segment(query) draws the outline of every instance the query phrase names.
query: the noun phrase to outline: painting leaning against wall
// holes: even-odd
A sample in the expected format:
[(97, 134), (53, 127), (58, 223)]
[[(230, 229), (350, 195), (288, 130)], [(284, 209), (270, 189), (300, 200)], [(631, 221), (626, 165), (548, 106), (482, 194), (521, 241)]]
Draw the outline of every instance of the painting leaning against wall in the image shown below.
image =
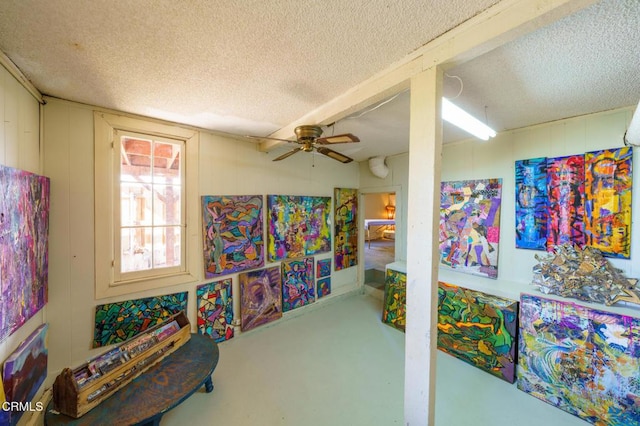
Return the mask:
[(282, 317), (282, 288), (280, 266), (275, 266), (259, 270), (245, 272), (239, 273), (240, 299), (240, 306), (241, 328), (243, 332), (276, 320)]
[(283, 313), (309, 304), (315, 302), (314, 263), (313, 257), (290, 260), (282, 262), (282, 293)]
[(46, 177), (0, 165), (0, 301), (0, 342), (9, 336), (47, 304), (48, 290), (48, 237), (50, 180)]
[(96, 306), (95, 315), (95, 325), (93, 347), (100, 347), (122, 342), (131, 338), (143, 331), (164, 321), (172, 315), (182, 311), (186, 312), (188, 292), (181, 292), (172, 294), (105, 304)]
[(403, 272), (387, 268), (385, 278), (385, 287), (383, 299), (383, 305), (382, 322), (400, 330), (404, 331), (406, 326), (406, 293), (407, 275)]
[(520, 330), (517, 375), (517, 385), (520, 390), (594, 424), (627, 426), (640, 424), (640, 363), (640, 319), (592, 309), (575, 304), (522, 293), (520, 304)]
[(197, 324), (199, 333), (213, 338), (216, 342), (220, 342), (231, 339), (234, 335), (233, 321), (234, 319), (232, 289), (232, 282), (231, 278), (222, 280), (197, 286), (196, 290), (197, 302)]
[(335, 207), (334, 211), (335, 231), (334, 251), (335, 269), (336, 271), (348, 268), (357, 265), (358, 251), (358, 189), (334, 188), (334, 197)]
[(438, 282), (438, 349), (510, 383), (515, 382), (518, 306), (518, 301), (503, 298), (445, 283)]
[(482, 179), (450, 182), (442, 182), (441, 191), (439, 244), (441, 265), (448, 267), (457, 271), (497, 279), (498, 273), (498, 254), (500, 231), (500, 214), (502, 179)]
[[(38, 390), (45, 380), (47, 375), (48, 354), (47, 339), (48, 324), (42, 324), (28, 337), (23, 341), (4, 363), (2, 378), (7, 401), (26, 403), (33, 400)], [(9, 415), (11, 425), (17, 424), (24, 411), (20, 410), (12, 410)]]

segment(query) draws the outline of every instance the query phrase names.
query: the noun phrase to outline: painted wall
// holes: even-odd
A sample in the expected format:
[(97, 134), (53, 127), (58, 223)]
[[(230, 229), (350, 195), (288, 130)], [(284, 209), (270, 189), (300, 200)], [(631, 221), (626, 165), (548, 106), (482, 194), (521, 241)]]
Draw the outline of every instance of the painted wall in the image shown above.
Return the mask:
[[(182, 291), (189, 291), (188, 316), (195, 331), (196, 294), (195, 287), (204, 281), (99, 300), (94, 299), (94, 197), (103, 194), (95, 194), (93, 183), (93, 164), (94, 128), (92, 107), (49, 98), (44, 113), (45, 173), (52, 178), (51, 232), (50, 239), (50, 299), (48, 317), (50, 324), (50, 377), (66, 366), (73, 366), (104, 350), (91, 350), (95, 307), (100, 304)], [(333, 196), (333, 187), (358, 187), (359, 169), (357, 164), (345, 165), (319, 155), (299, 154), (294, 158), (278, 162), (271, 161), (280, 151), (269, 154), (259, 152), (255, 143), (200, 132), (199, 195), (277, 194)], [(332, 294), (328, 299), (357, 288), (357, 267), (332, 273)], [(237, 274), (233, 274), (235, 304), (239, 302), (237, 282)], [(289, 312), (284, 316), (295, 315), (311, 306)], [(330, 252), (315, 258), (333, 257)]]
[[(516, 160), (545, 156), (552, 157), (583, 153), (602, 149), (623, 147), (622, 137), (631, 119), (634, 108), (630, 107), (555, 122), (502, 133), (487, 142), (471, 139), (443, 146), (441, 181), (489, 178), (503, 178), (498, 280), (494, 280), (447, 270), (440, 268), (440, 280), (518, 300), (520, 292), (530, 292), (535, 290), (530, 284), (533, 275), (532, 268), (537, 262), (533, 256), (541, 251), (515, 249), (515, 179), (514, 164)], [(406, 217), (407, 201), (404, 195), (412, 182), (408, 182), (408, 153), (388, 158), (387, 163), (390, 169), (389, 175), (384, 180), (370, 174), (366, 161), (360, 164), (361, 193), (373, 193), (398, 188), (396, 219), (399, 225), (396, 231), (396, 240), (404, 242), (397, 246), (396, 260), (406, 260)], [(628, 277), (640, 277), (640, 264), (636, 261), (640, 253), (640, 224), (634, 220), (632, 227), (631, 260), (611, 259), (613, 265), (623, 270)], [(633, 200), (634, 219), (640, 207), (640, 166), (640, 158), (637, 149), (634, 153)], [(630, 308), (615, 308), (619, 312), (640, 317), (640, 311)]]
[[(503, 133), (489, 141), (470, 140), (443, 146), (442, 180), (456, 180), (490, 178), (502, 178), (501, 228), (498, 261), (498, 279), (494, 280), (440, 269), (440, 279), (451, 283), (474, 288), (518, 300), (520, 292), (536, 291), (530, 284), (533, 276), (532, 269), (537, 262), (534, 257), (535, 253), (543, 254), (544, 252), (515, 248), (515, 177), (514, 164), (516, 160), (540, 157), (553, 157), (577, 154), (603, 149), (623, 147), (623, 136), (632, 116), (633, 108), (625, 108), (551, 123)], [(631, 260), (609, 259), (613, 265), (623, 270), (627, 277), (640, 277), (640, 267), (638, 260), (640, 245), (640, 225), (634, 220), (632, 231)], [(635, 150), (633, 164), (633, 218), (637, 217), (640, 198), (639, 153)], [(640, 311), (616, 307), (617, 311), (640, 317)]]
[[(38, 102), (4, 67), (0, 66), (0, 164), (11, 167), (25, 170), (35, 173), (42, 174), (40, 152), (40, 133), (39, 129), (40, 115)], [(0, 365), (13, 352), (18, 345), (32, 333), (35, 329), (46, 321), (47, 306), (41, 310), (13, 334), (0, 343)]]

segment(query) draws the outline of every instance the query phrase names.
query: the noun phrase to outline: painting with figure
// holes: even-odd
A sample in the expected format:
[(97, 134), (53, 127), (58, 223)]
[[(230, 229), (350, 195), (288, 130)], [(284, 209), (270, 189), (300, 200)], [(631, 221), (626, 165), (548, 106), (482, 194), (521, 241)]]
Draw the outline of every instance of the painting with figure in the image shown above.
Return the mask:
[(325, 278), (319, 279), (317, 282), (317, 298), (321, 298), (330, 294), (331, 292), (331, 280), (330, 276)]
[(100, 347), (122, 342), (131, 338), (149, 328), (161, 323), (174, 314), (187, 309), (187, 300), (188, 292), (181, 292), (172, 294), (98, 305), (95, 309), (95, 323), (93, 347)]
[(586, 244), (599, 250), (605, 256), (629, 259), (631, 242), (632, 204), (632, 147), (622, 148), (585, 153), (585, 232)]
[[(47, 338), (48, 324), (43, 324), (21, 343), (11, 355), (4, 362), (2, 379), (7, 401), (26, 403), (33, 400), (38, 390), (45, 380), (47, 375), (47, 367), (48, 355)], [(15, 426), (24, 412), (16, 410), (9, 413), (10, 424)]]
[(517, 334), (518, 302), (500, 297), (442, 282), (438, 282), (438, 349), (510, 383), (515, 381)]
[(240, 304), (241, 328), (243, 332), (276, 320), (282, 317), (282, 288), (280, 266), (275, 266), (269, 268), (253, 271), (244, 272), (239, 274), (239, 279), (241, 298)]
[(555, 246), (570, 243), (575, 244), (581, 248), (585, 245), (584, 224), (584, 155), (574, 155), (547, 159), (547, 189), (548, 199), (547, 250), (552, 251)]
[(383, 305), (382, 322), (400, 330), (404, 331), (406, 324), (406, 289), (407, 277), (405, 273), (387, 268), (385, 276), (385, 287), (383, 299)]
[(540, 250), (545, 250), (547, 241), (547, 161), (546, 157), (521, 160), (515, 161), (515, 200), (516, 248)]
[(24, 171), (0, 165), (0, 301), (0, 341), (4, 340), (47, 304), (48, 290), (48, 238), (50, 182), (49, 178)]
[(498, 255), (500, 231), (500, 212), (502, 179), (482, 179), (447, 182), (442, 182), (441, 189), (439, 243), (441, 265), (451, 268), (457, 271), (497, 279), (498, 273)]
[(315, 300), (314, 264), (313, 257), (284, 261), (282, 263), (282, 307), (284, 312), (313, 303)]
[(334, 254), (335, 266), (336, 271), (348, 268), (357, 265), (358, 249), (358, 189), (334, 188), (334, 198), (335, 206), (334, 210), (335, 232)]
[(217, 342), (221, 342), (231, 339), (234, 335), (233, 321), (234, 317), (232, 291), (232, 281), (230, 277), (226, 279), (201, 285), (196, 287), (197, 305), (197, 323), (199, 334), (208, 335)]
[(269, 229), (267, 237), (268, 253), (268, 260), (272, 262), (289, 258), (296, 258), (331, 251), (331, 229), (330, 225), (331, 203), (331, 197), (267, 195), (268, 205)]
[(322, 278), (327, 277), (331, 275), (331, 259), (321, 259), (316, 262), (317, 266), (316, 277), (318, 278)]
[(640, 424), (640, 332), (640, 319), (593, 309), (572, 303), (554, 300), (522, 293), (520, 304), (520, 328), (517, 385), (520, 390), (596, 425), (613, 425), (624, 426)]
[(244, 196), (202, 196), (205, 279), (264, 266), (263, 218), (262, 213), (263, 199), (261, 195), (248, 195)]

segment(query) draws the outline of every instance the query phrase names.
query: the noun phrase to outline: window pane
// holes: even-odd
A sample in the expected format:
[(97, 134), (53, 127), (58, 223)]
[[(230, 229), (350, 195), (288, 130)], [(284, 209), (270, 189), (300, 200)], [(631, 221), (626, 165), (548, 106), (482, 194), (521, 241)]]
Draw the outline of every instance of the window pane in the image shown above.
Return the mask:
[(151, 182), (152, 173), (151, 172), (151, 151), (152, 141), (137, 138), (125, 137), (121, 137), (121, 182)]
[(154, 226), (177, 225), (181, 225), (181, 187), (178, 187), (170, 185), (154, 185)]
[(120, 189), (121, 197), (120, 203), (121, 217), (121, 226), (151, 225), (152, 202), (151, 197), (150, 185), (135, 183), (121, 183)]
[(156, 142), (154, 146), (154, 183), (180, 185), (181, 181), (181, 145), (179, 144)]
[(152, 228), (146, 227), (144, 228), (123, 228), (121, 231), (121, 272), (127, 272), (138, 271), (151, 269), (152, 265), (151, 253), (152, 239)]
[(160, 227), (154, 228), (154, 239), (153, 262), (153, 268), (179, 266), (181, 261), (181, 240), (180, 235), (181, 231), (180, 227), (176, 226), (174, 227)]

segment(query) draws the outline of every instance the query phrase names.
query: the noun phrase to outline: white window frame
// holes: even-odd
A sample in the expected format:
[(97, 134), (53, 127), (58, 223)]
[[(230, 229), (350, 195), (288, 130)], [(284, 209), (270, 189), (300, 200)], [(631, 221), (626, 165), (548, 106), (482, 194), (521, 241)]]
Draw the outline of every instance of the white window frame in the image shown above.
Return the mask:
[[(195, 130), (153, 121), (98, 112), (94, 112), (95, 145), (94, 159), (95, 209), (95, 294), (98, 299), (198, 281), (199, 277), (199, 227), (198, 164), (199, 133)], [(123, 273), (116, 270), (120, 253), (118, 252), (120, 235), (119, 184), (120, 142), (117, 132), (142, 134), (163, 139), (184, 141), (184, 156), (181, 160), (184, 168), (184, 177), (183, 221), (184, 245), (182, 249), (181, 267)]]

